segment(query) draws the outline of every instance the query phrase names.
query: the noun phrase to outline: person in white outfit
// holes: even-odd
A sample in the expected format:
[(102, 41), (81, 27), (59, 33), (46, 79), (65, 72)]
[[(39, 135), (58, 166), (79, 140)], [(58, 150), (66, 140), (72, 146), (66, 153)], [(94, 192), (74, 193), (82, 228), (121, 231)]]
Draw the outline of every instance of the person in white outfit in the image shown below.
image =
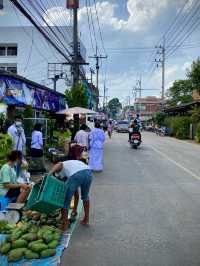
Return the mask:
[(34, 131), (32, 132), (31, 149), (31, 156), (34, 157), (42, 157), (43, 155), (43, 136), (41, 130), (41, 126), (42, 128), (41, 124), (37, 123), (34, 127)]
[(31, 148), (31, 168), (31, 172), (43, 172), (47, 171), (45, 169), (43, 155), (43, 142), (42, 125), (38, 123), (36, 125), (35, 123), (34, 129), (32, 133)]
[(16, 116), (15, 118), (15, 122), (9, 127), (7, 133), (11, 136), (13, 143), (12, 151), (13, 150), (21, 151), (23, 153), (24, 150), (25, 152), (26, 139), (23, 127), (22, 126), (22, 118), (20, 116)]
[(86, 130), (88, 129), (87, 125), (83, 124), (82, 124), (79, 131), (76, 134), (74, 139), (77, 143), (78, 144), (88, 149), (89, 141), (89, 135), (87, 131)]

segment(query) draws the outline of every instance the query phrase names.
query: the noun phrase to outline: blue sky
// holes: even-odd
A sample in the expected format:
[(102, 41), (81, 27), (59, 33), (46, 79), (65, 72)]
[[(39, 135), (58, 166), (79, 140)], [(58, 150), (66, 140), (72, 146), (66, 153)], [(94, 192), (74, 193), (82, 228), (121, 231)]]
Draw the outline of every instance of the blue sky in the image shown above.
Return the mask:
[[(100, 71), (100, 89), (102, 95), (105, 76), (106, 72), (106, 85), (109, 97), (118, 97), (125, 103), (128, 95), (132, 96), (132, 90), (141, 74), (142, 78), (142, 85), (143, 89), (148, 89), (143, 91), (143, 96), (150, 95), (160, 95), (161, 81), (161, 69), (156, 69), (151, 75), (150, 71), (153, 66), (155, 58), (153, 50), (134, 50), (133, 47), (148, 47), (154, 49), (156, 44), (162, 44), (159, 41), (171, 24), (185, 2), (185, 0), (96, 0), (98, 13), (105, 46), (108, 59), (103, 61)], [(185, 78), (186, 69), (190, 66), (193, 60), (197, 59), (199, 52), (199, 47), (194, 48), (186, 48), (177, 50), (173, 55), (166, 60), (166, 89), (170, 87), (174, 80)], [(79, 29), (81, 33), (81, 38), (84, 42), (87, 49), (87, 54), (91, 56), (94, 52), (92, 51), (87, 20), (87, 10), (85, 6), (86, 0), (80, 0), (79, 19)], [(60, 4), (59, 11), (61, 12), (59, 18), (55, 16), (54, 9), (48, 9), (48, 15), (52, 15), (55, 23), (60, 24), (60, 17), (66, 22), (69, 18), (69, 14), (65, 7), (65, 0), (53, 1)], [(196, 10), (199, 6), (197, 0), (189, 0), (183, 11), (183, 22), (190, 18), (190, 13), (192, 7), (196, 5)], [(194, 46), (200, 46), (200, 27), (198, 27), (190, 37), (185, 42), (185, 44), (191, 44)], [(100, 36), (98, 30), (94, 6), (94, 1), (90, 0), (94, 23), (97, 35), (99, 50), (103, 54), (101, 46)], [(166, 39), (166, 45), (170, 44), (173, 45), (173, 38), (180, 34), (180, 30), (174, 33), (175, 28), (172, 28), (171, 32)], [(92, 66), (95, 67), (95, 61), (88, 59)], [(114, 51), (113, 48), (120, 49)], [(150, 89), (157, 89), (151, 91)]]

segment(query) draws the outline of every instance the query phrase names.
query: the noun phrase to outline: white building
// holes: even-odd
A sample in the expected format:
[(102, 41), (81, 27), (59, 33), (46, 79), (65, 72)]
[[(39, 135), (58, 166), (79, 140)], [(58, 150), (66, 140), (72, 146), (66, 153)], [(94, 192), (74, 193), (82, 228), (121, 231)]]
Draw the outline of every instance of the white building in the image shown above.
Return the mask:
[[(65, 58), (60, 55), (45, 39), (38, 30), (29, 23), (13, 6), (8, 0), (0, 0), (0, 70), (10, 71), (34, 81), (53, 88), (53, 83), (52, 78), (56, 75), (62, 74), (62, 79), (57, 80), (57, 90), (60, 92), (64, 92), (67, 87), (70, 86), (71, 76), (71, 69), (69, 65), (62, 66), (61, 64), (55, 65), (48, 65), (48, 63), (61, 63), (66, 62)], [(61, 31), (66, 34), (66, 43), (70, 45), (72, 38), (72, 27), (65, 28), (65, 31)], [(86, 55), (86, 51), (81, 42), (81, 56), (85, 59)]]

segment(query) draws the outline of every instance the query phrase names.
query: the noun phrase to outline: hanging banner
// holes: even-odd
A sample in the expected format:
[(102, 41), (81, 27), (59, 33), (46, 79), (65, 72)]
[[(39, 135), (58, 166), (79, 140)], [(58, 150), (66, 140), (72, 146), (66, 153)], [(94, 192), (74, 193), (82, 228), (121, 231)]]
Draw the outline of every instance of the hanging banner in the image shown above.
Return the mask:
[(6, 76), (0, 75), (0, 100), (8, 105), (14, 105), (19, 106), (30, 105), (36, 109), (44, 110), (56, 112), (65, 108), (65, 99), (64, 95), (62, 95), (51, 90), (40, 88), (39, 85), (35, 86), (27, 82), (18, 79), (13, 77)]
[(67, 0), (67, 8), (70, 9), (79, 8), (79, 0)]

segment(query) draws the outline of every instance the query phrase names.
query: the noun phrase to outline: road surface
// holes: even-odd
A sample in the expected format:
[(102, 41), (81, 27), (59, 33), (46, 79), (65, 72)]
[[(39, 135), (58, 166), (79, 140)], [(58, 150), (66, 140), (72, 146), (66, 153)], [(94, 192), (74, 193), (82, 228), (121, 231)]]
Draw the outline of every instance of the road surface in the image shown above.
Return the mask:
[(151, 133), (143, 133), (143, 145), (138, 150), (134, 150), (129, 147), (126, 134), (116, 134), (111, 141), (107, 141), (105, 149), (105, 168), (104, 172), (95, 176), (91, 193), (91, 227), (86, 229), (81, 226), (77, 227), (72, 237), (69, 248), (65, 252), (62, 259), (62, 266), (178, 266), (200, 266), (200, 146), (186, 142), (166, 137), (159, 137)]

